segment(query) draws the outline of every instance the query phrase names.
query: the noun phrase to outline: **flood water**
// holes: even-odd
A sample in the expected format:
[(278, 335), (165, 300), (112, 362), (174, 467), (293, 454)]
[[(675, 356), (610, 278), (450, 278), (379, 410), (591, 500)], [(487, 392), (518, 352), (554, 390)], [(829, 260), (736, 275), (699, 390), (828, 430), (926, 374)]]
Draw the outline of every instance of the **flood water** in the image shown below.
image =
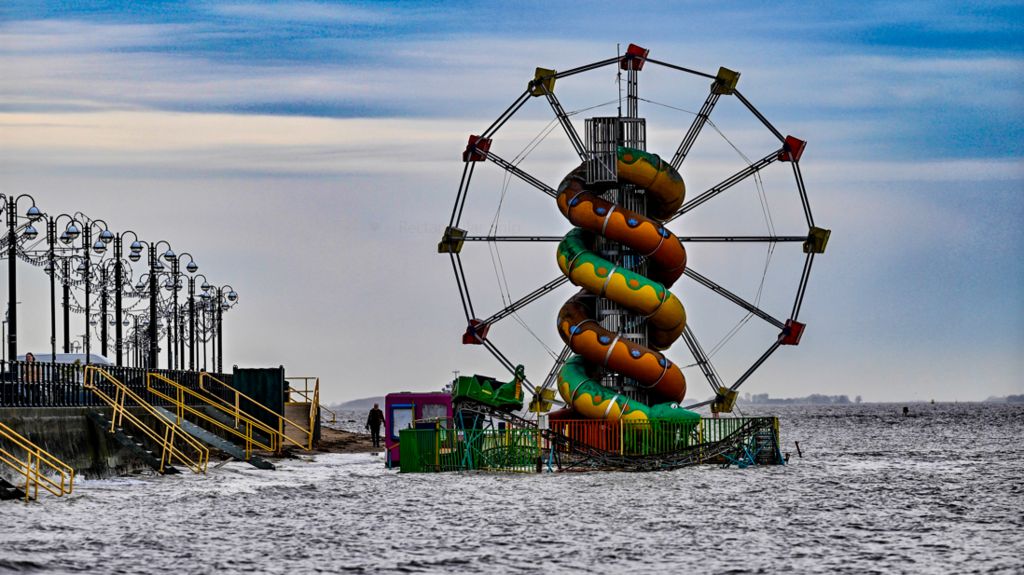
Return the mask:
[[(538, 572), (769, 573), (1024, 573), (1024, 406), (973, 404), (911, 405), (911, 417), (902, 417), (899, 405), (791, 406), (745, 410), (745, 414), (780, 414), (784, 447), (793, 457), (789, 466), (742, 469), (705, 466), (659, 473), (473, 474), (402, 475), (385, 470), (379, 456), (330, 454), (282, 461), (276, 471), (261, 471), (233, 461), (202, 475), (156, 476), (79, 481), (71, 498), (41, 497), (39, 503), (0, 502), (0, 573), (208, 573)], [(803, 457), (797, 456), (793, 441), (800, 441)]]

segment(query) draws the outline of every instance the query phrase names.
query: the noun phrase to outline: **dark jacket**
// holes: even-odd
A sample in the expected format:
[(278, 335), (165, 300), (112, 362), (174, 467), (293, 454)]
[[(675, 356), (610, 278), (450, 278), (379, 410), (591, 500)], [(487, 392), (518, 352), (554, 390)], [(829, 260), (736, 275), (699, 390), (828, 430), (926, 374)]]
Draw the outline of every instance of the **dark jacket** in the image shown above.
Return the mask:
[(384, 422), (384, 416), (383, 411), (378, 408), (375, 408), (370, 410), (366, 425), (372, 428), (379, 428)]

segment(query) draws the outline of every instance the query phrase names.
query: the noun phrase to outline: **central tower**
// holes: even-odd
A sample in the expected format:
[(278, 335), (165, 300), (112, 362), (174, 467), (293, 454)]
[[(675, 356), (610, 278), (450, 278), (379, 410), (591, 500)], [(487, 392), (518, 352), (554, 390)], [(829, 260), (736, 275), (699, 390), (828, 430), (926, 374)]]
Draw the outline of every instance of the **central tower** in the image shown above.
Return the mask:
[[(638, 115), (638, 78), (648, 51), (631, 45), (635, 58), (625, 58), (620, 61), (618, 76), (620, 100), (618, 116), (588, 118), (585, 123), (585, 139), (589, 156), (586, 173), (586, 184), (593, 189), (608, 188), (603, 197), (612, 203), (642, 215), (647, 215), (646, 197), (643, 189), (627, 183), (620, 183), (617, 167), (618, 148), (624, 147), (646, 151), (646, 121)], [(644, 347), (648, 347), (647, 321), (606, 297), (595, 296), (595, 308), (598, 322), (606, 329)], [(647, 275), (645, 254), (639, 254), (624, 244), (599, 236), (596, 241), (597, 251), (606, 259), (623, 268), (632, 270), (643, 276)], [(609, 371), (602, 379), (603, 385), (626, 396), (644, 403), (650, 403), (649, 394), (639, 386), (637, 380)], [(624, 111), (621, 104), (621, 88), (623, 72), (626, 80), (626, 105)]]

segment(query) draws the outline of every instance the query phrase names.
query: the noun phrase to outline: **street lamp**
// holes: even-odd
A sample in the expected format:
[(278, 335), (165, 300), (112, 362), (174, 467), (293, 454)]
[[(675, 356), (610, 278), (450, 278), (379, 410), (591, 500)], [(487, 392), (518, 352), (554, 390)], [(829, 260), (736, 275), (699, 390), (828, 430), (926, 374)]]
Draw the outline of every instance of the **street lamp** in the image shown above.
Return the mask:
[(16, 305), (17, 297), (16, 290), (17, 230), (18, 220), (17, 207), (20, 200), (28, 198), (32, 205), (25, 211), (25, 216), (28, 220), (26, 231), (31, 228), (31, 240), (37, 233), (31, 224), (41, 218), (43, 214), (36, 205), (34, 198), (27, 194), (16, 196), (7, 196), (0, 193), (0, 200), (4, 205), (1, 209), (6, 209), (7, 214), (8, 232), (7, 240), (8, 244), (9, 295), (8, 306), (8, 319), (10, 326), (7, 336), (8, 353), (12, 361), (17, 358), (17, 312)]
[[(99, 255), (101, 260), (107, 249), (107, 244), (115, 239), (105, 220), (93, 219), (78, 211), (75, 216), (83, 223), (82, 230), (82, 254), (84, 268), (83, 272), (85, 293), (85, 312), (86, 320), (84, 344), (87, 364), (91, 363), (91, 329), (89, 324), (91, 307), (90, 295), (92, 279), (91, 274), (91, 252)], [(92, 239), (94, 231), (97, 235), (96, 240)]]
[[(180, 263), (187, 255), (188, 261), (185, 267), (188, 274), (193, 274), (198, 271), (198, 267), (192, 255), (187, 252), (177, 255), (169, 248), (162, 256), (170, 261), (172, 267), (171, 275), (165, 288), (173, 291), (173, 323), (168, 326), (169, 343), (171, 349), (175, 349), (179, 344), (183, 347), (184, 340), (181, 336), (179, 320), (180, 310), (178, 300), (178, 294), (182, 287), (180, 276)], [(172, 369), (183, 367), (183, 351), (179, 349), (176, 363), (172, 361), (168, 367)]]
[(223, 333), (222, 329), (223, 321), (223, 312), (237, 304), (238, 298), (238, 294), (230, 284), (216, 288), (216, 295), (214, 299), (214, 321), (216, 328), (216, 358), (215, 367), (217, 373), (222, 373), (223, 364)]
[[(197, 274), (188, 277), (188, 284), (189, 288), (188, 299), (189, 329), (189, 369), (194, 370), (197, 362), (196, 345), (196, 303), (195, 284), (197, 279), (201, 277), (203, 281), (203, 291), (207, 299), (209, 296), (207, 292), (210, 287), (208, 280), (204, 274)], [(198, 271), (198, 266), (194, 269), (189, 271)], [(205, 351), (205, 342), (204, 344), (204, 353)]]
[[(59, 238), (62, 244), (68, 245), (81, 234), (77, 219), (67, 214), (54, 215), (47, 216), (47, 262), (44, 267), (44, 271), (49, 275), (50, 283), (51, 364), (56, 362), (57, 349), (56, 330), (56, 292), (55, 288), (56, 276), (60, 273), (57, 261), (57, 250), (65, 251), (57, 245), (58, 240), (57, 229), (64, 219), (68, 220), (64, 230)], [(63, 293), (64, 344), (63, 349), (64, 353), (69, 353), (70, 342), (69, 327), (69, 318), (70, 314), (69, 305), (69, 258), (62, 255), (63, 265), (62, 283)]]

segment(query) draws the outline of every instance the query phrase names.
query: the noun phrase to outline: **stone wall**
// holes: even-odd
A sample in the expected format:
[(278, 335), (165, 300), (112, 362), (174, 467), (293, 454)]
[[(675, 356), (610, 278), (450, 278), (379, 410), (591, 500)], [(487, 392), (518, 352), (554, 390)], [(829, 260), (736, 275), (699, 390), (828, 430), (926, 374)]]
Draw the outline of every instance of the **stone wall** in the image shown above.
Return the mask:
[[(42, 407), (30, 408), (20, 407), (16, 408), (0, 408), (0, 421), (57, 458), (74, 468), (78, 477), (101, 478), (128, 474), (150, 468), (129, 450), (118, 444), (111, 436), (100, 429), (85, 416), (91, 410), (103, 412), (110, 416), (110, 409), (74, 407)], [(0, 438), (0, 445), (20, 457), (23, 451), (10, 445)], [(10, 478), (12, 470), (5, 465), (0, 464), (0, 474)]]

